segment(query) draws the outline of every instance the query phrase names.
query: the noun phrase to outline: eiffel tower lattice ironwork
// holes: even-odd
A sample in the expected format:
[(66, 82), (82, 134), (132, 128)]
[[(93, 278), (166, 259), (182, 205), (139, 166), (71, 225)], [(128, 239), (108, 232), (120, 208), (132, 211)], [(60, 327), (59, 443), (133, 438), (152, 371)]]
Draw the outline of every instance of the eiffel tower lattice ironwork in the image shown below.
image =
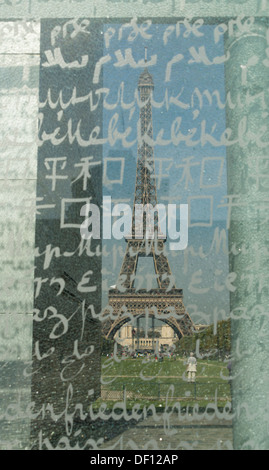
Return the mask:
[[(150, 139), (144, 139), (145, 134), (153, 139), (152, 104), (151, 98), (154, 88), (153, 78), (146, 66), (139, 79), (138, 86), (141, 104), (140, 111), (140, 130), (142, 139), (138, 139), (136, 181), (131, 233), (126, 239), (127, 246), (120, 272), (121, 289), (117, 286), (109, 290), (108, 296), (109, 300), (108, 305), (103, 312), (103, 335), (107, 338), (113, 338), (116, 332), (127, 322), (143, 316), (159, 318), (174, 329), (179, 337), (193, 334), (195, 327), (183, 304), (183, 290), (175, 287), (167, 256), (164, 252), (164, 244), (167, 236), (161, 234), (159, 228), (158, 212), (154, 211), (153, 225), (150, 229), (154, 232), (153, 240), (146, 239), (146, 212), (143, 213), (142, 232), (142, 237), (138, 240), (135, 224), (135, 204), (144, 205), (150, 204), (153, 208), (158, 204), (157, 199), (154, 154), (153, 146), (149, 145)], [(134, 286), (139, 257), (149, 256), (153, 258), (158, 288), (147, 290), (146, 289), (136, 290)]]

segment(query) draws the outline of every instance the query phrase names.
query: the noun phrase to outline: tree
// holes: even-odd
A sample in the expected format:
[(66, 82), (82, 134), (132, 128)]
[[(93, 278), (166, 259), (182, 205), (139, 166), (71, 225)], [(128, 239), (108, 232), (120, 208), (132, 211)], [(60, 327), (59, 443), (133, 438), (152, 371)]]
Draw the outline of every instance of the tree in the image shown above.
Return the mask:
[(219, 358), (224, 359), (226, 355), (229, 355), (231, 351), (231, 323), (230, 319), (218, 322), (216, 332), (214, 335), (214, 326), (210, 325), (201, 331), (193, 334), (192, 336), (187, 336), (183, 337), (178, 341), (176, 343), (176, 353), (182, 355), (185, 353), (188, 354), (195, 351), (197, 347), (197, 341), (199, 341), (199, 351), (201, 355), (205, 354), (207, 357), (214, 358)]
[(101, 354), (104, 355), (110, 354), (113, 353), (114, 349), (114, 341), (110, 339), (106, 339), (105, 337), (102, 337), (101, 342)]

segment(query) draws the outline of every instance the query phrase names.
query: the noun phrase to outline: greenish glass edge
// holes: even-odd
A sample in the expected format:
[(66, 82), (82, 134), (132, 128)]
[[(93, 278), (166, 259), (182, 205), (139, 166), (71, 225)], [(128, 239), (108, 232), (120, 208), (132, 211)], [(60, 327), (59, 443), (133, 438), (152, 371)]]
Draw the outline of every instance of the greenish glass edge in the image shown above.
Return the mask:
[(1, 19), (9, 19), (20, 18), (24, 19), (43, 18), (59, 18), (80, 17), (84, 16), (96, 18), (104, 17), (115, 18), (127, 17), (128, 18), (135, 16), (139, 17), (152, 16), (162, 18), (166, 17), (170, 18), (177, 17), (210, 17), (261, 16), (269, 16), (269, 0), (263, 0), (187, 0), (90, 0), (48, 0), (0, 0), (0, 15)]

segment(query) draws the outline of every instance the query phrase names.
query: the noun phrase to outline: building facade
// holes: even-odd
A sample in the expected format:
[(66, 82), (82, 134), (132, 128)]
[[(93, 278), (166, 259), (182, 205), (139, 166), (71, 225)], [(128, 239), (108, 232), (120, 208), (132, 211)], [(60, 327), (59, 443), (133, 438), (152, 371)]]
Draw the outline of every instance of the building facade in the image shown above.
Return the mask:
[(158, 352), (162, 350), (172, 350), (175, 343), (177, 339), (177, 335), (171, 327), (166, 325), (155, 327), (154, 332), (150, 329), (146, 334), (142, 328), (139, 334), (134, 329), (132, 325), (128, 324), (122, 327), (115, 335), (115, 339), (118, 344), (125, 348), (130, 352), (135, 351)]

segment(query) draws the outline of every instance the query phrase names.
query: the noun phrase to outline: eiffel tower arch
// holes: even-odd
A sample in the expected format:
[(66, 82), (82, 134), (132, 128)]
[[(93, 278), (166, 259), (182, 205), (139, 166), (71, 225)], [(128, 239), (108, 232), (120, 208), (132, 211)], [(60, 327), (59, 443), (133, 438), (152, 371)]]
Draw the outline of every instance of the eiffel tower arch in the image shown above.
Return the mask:
[(103, 335), (107, 338), (113, 338), (119, 329), (125, 324), (129, 322), (135, 322), (136, 319), (141, 317), (158, 319), (170, 326), (176, 333), (179, 338), (184, 336), (193, 334), (195, 327), (190, 317), (186, 311), (183, 304), (182, 291), (179, 289), (174, 289), (168, 293), (162, 292), (158, 289), (153, 289), (149, 291), (134, 291), (122, 294), (115, 290), (115, 292), (110, 291), (109, 296), (109, 306), (105, 309), (104, 316), (107, 315), (108, 319), (105, 319), (103, 326)]
[[(153, 139), (152, 107), (151, 99), (154, 88), (153, 78), (146, 67), (140, 76), (138, 84), (138, 88), (142, 105), (140, 109), (140, 130), (141, 142), (138, 138), (136, 180), (131, 232), (126, 238), (127, 246), (116, 287), (109, 290), (107, 307), (102, 311), (102, 331), (104, 336), (111, 339), (125, 323), (130, 322), (134, 325), (136, 319), (143, 317), (159, 319), (173, 328), (179, 338), (183, 336), (193, 334), (195, 330), (195, 325), (186, 311), (183, 302), (183, 290), (176, 288), (165, 250), (166, 235), (161, 234), (158, 210), (154, 211), (151, 229), (153, 236), (150, 240), (145, 236), (149, 229), (147, 216), (144, 211), (141, 221), (140, 233), (142, 233), (141, 240), (136, 236), (138, 227), (136, 226), (135, 205), (139, 204), (144, 207), (150, 204), (154, 209), (158, 205), (155, 171), (154, 148), (142, 137), (146, 135)], [(134, 285), (136, 277), (138, 261), (140, 257), (152, 257), (158, 286), (154, 289), (142, 289), (136, 290)]]

